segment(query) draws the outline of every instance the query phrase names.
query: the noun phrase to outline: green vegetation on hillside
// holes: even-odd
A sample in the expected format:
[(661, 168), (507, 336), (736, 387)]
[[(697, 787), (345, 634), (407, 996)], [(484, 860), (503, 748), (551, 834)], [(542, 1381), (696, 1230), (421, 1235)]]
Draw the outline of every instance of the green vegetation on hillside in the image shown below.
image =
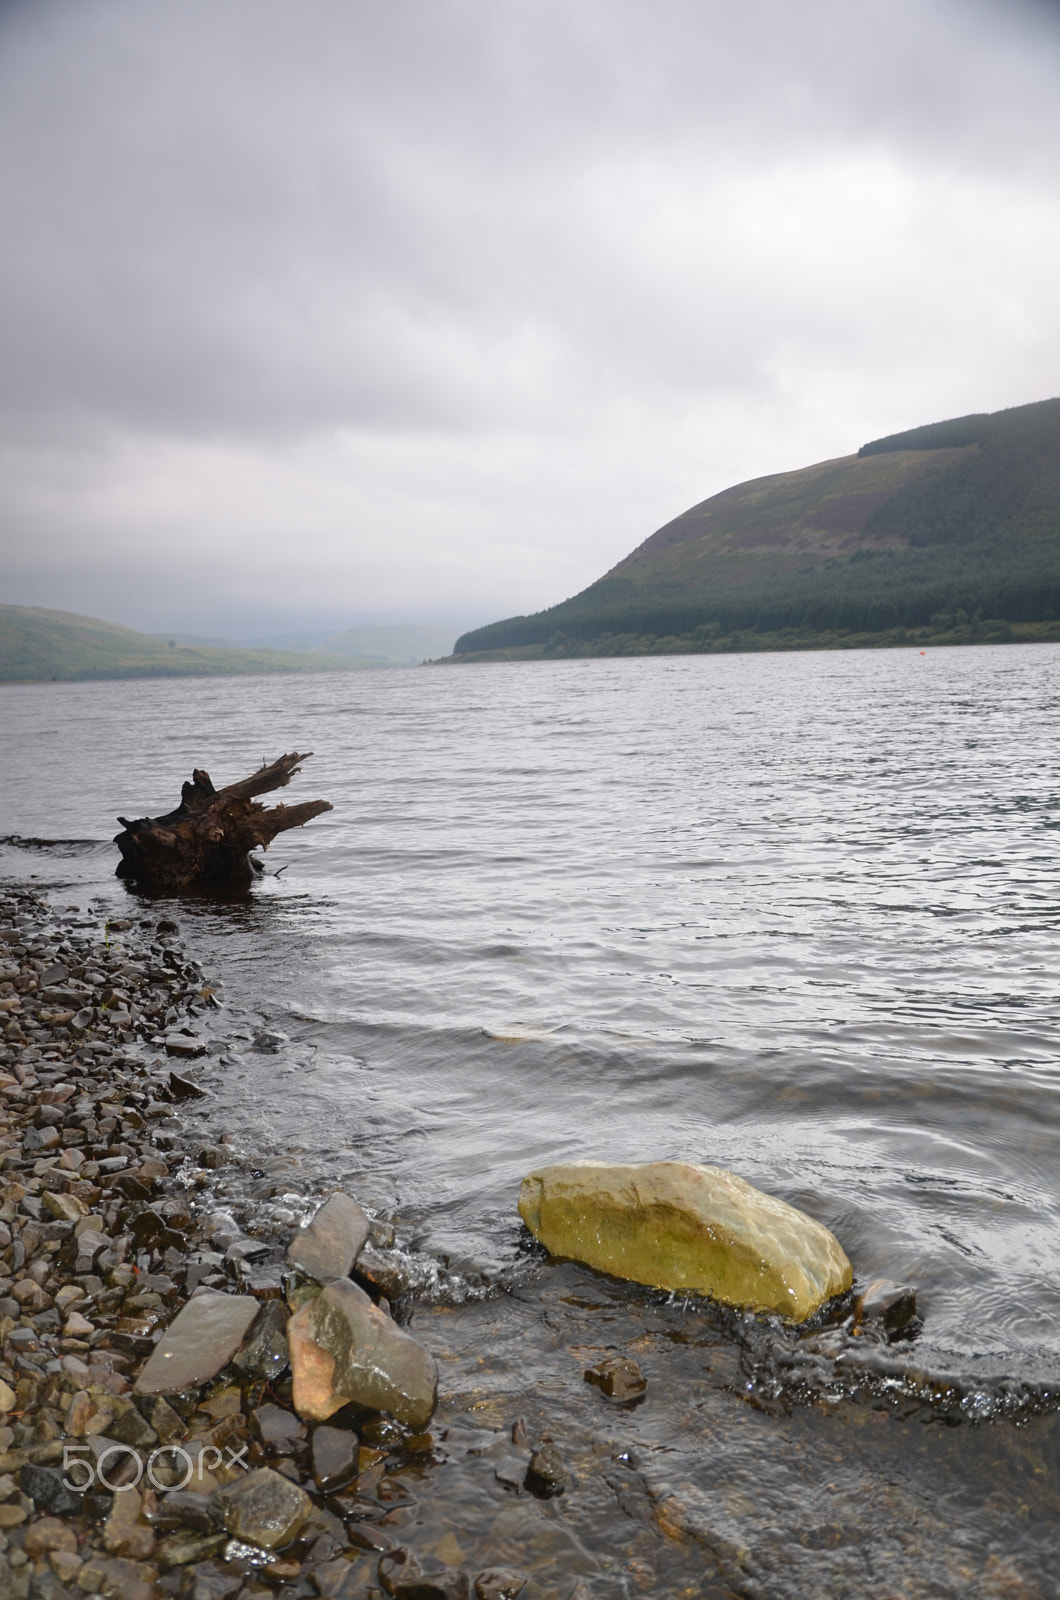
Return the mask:
[(556, 654), (602, 654), (833, 645), (855, 638), (862, 643), (905, 643), (911, 633), (951, 643), (965, 626), (982, 639), (1013, 637), (1012, 628), (1048, 635), (1060, 612), (1060, 399), (995, 414), (970, 416), (873, 441), (854, 456), (736, 486), (700, 504), (663, 527), (614, 569), (575, 598), (532, 616), (512, 618), (466, 634), (456, 644), (457, 659)]
[(1, 605), (0, 610), (0, 681), (71, 680), (316, 671), (354, 666), (351, 660), (280, 651), (183, 646), (89, 617), (41, 608)]

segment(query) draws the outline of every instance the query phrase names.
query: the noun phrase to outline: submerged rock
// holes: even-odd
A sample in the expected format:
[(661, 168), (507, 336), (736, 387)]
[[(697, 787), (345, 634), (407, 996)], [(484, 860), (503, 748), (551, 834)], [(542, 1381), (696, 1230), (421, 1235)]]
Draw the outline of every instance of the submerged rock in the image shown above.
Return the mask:
[(301, 1416), (323, 1422), (348, 1401), (388, 1413), (403, 1423), (422, 1427), (433, 1413), (437, 1392), (437, 1369), (431, 1353), (401, 1329), (348, 1278), (334, 1281), (292, 1317), (287, 1328), (294, 1387), (294, 1406)]
[(914, 1321), (917, 1315), (916, 1291), (908, 1285), (899, 1285), (885, 1278), (878, 1278), (871, 1282), (855, 1303), (855, 1314), (858, 1323), (876, 1323), (889, 1333), (897, 1335)]
[(562, 1494), (569, 1481), (567, 1469), (554, 1445), (546, 1442), (541, 1444), (532, 1456), (525, 1474), (525, 1486), (539, 1498), (549, 1498)]
[(585, 1381), (595, 1384), (608, 1398), (621, 1402), (638, 1399), (646, 1393), (647, 1383), (637, 1363), (630, 1359), (616, 1356), (606, 1358), (594, 1367), (586, 1370), (584, 1374)]
[(357, 1474), (359, 1463), (358, 1455), (359, 1443), (357, 1435), (347, 1430), (320, 1424), (315, 1430), (312, 1439), (312, 1468), (314, 1478), (319, 1488), (325, 1493), (344, 1486)]
[(368, 1218), (358, 1203), (345, 1193), (335, 1192), (319, 1209), (306, 1227), (296, 1234), (288, 1247), (287, 1259), (290, 1264), (321, 1284), (347, 1276), (369, 1236), (370, 1226)]
[(614, 1276), (664, 1289), (695, 1291), (737, 1308), (778, 1313), (797, 1323), (812, 1315), (825, 1301), (851, 1287), (852, 1266), (835, 1238), (822, 1224), (723, 1169), (680, 1162), (616, 1165), (585, 1161), (542, 1168), (523, 1179), (518, 1209), (525, 1223), (552, 1254), (581, 1261)]

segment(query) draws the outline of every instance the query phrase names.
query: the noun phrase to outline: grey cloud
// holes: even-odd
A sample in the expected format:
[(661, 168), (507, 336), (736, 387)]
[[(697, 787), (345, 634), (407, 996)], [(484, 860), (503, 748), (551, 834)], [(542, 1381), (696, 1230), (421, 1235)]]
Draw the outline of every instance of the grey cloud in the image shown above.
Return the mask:
[[(135, 604), (152, 592), (152, 548), (210, 526), (238, 587), (255, 515), (268, 534), (260, 560), (276, 582), (293, 523), (319, 583), (332, 577), (385, 606), (415, 570), (486, 607), (546, 603), (550, 584), (585, 582), (670, 512), (741, 475), (856, 446), (836, 424), (877, 433), (931, 414), (1040, 397), (1060, 335), (1032, 256), (1056, 259), (1059, 36), (1052, 7), (970, 0), (712, 4), (689, 0), (417, 0), (384, 7), (362, 0), (228, 1), (38, 0), (0, 10), (0, 192), (7, 242), (0, 263), (0, 406), (7, 467), (0, 522), (11, 538), (28, 529), (19, 581), (40, 591), (79, 527), (104, 564), (137, 529), (143, 573)], [(386, 580), (372, 541), (390, 541), (395, 571)], [(635, 438), (655, 465), (630, 462)]]

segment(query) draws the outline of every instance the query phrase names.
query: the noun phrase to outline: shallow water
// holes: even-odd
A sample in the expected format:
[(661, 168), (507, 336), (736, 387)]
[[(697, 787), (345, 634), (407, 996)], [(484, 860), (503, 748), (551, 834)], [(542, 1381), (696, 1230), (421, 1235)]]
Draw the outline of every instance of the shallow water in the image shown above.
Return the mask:
[[(452, 1385), (463, 1393), (492, 1361), (487, 1410), (501, 1394), (561, 1414), (568, 1438), (606, 1423), (628, 1431), (646, 1508), (645, 1560), (675, 1594), (709, 1547), (721, 1593), (806, 1594), (811, 1570), (830, 1594), (906, 1563), (932, 1585), (909, 1593), (1033, 1593), (1060, 1574), (1052, 1541), (1054, 1387), (1060, 1388), (1058, 1055), (1055, 718), (1060, 698), (1058, 646), (582, 661), (306, 677), (0, 688), (7, 776), (0, 832), (67, 844), (2, 850), (0, 870), (68, 888), (72, 903), (139, 904), (112, 876), (114, 817), (166, 811), (194, 764), (224, 783), (284, 749), (315, 749), (291, 798), (329, 797), (336, 810), (273, 845), (266, 876), (246, 904), (184, 903), (177, 914), (193, 950), (225, 983), (229, 1006), (218, 1027), (244, 1033), (226, 1065), (212, 1064), (219, 1117), (245, 1147), (291, 1154), (294, 1189), (340, 1178), (396, 1223), (425, 1295), (416, 1319), (453, 1343)], [(792, 1356), (788, 1336), (544, 1264), (526, 1245), (514, 1208), (521, 1173), (544, 1160), (592, 1154), (618, 1159), (680, 1157), (722, 1164), (817, 1216), (838, 1234), (862, 1282), (880, 1273), (916, 1284), (924, 1329), (886, 1370)], [(619, 1418), (580, 1379), (586, 1322), (606, 1322), (616, 1348), (642, 1341), (651, 1402)], [(246, 1048), (262, 1020), (286, 1038), (276, 1055)], [(950, 1429), (957, 1419), (1006, 1414), (1025, 1422)], [(573, 1493), (552, 1519), (598, 1516)]]

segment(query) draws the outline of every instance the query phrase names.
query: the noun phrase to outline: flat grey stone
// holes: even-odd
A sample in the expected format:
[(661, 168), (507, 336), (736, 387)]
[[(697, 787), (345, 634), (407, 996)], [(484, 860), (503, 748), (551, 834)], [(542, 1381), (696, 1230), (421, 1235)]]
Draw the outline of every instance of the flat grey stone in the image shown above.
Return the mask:
[(369, 1219), (356, 1201), (344, 1193), (336, 1191), (320, 1208), (307, 1226), (292, 1239), (287, 1252), (287, 1262), (321, 1284), (347, 1277), (368, 1237), (370, 1229)]
[(205, 1055), (207, 1047), (206, 1042), (200, 1038), (177, 1034), (165, 1036), (165, 1047), (167, 1054), (185, 1059), (193, 1059)]
[(135, 1391), (142, 1396), (175, 1393), (204, 1384), (226, 1365), (237, 1351), (260, 1308), (254, 1297), (230, 1295), (203, 1288), (182, 1309), (152, 1354), (135, 1385)]

